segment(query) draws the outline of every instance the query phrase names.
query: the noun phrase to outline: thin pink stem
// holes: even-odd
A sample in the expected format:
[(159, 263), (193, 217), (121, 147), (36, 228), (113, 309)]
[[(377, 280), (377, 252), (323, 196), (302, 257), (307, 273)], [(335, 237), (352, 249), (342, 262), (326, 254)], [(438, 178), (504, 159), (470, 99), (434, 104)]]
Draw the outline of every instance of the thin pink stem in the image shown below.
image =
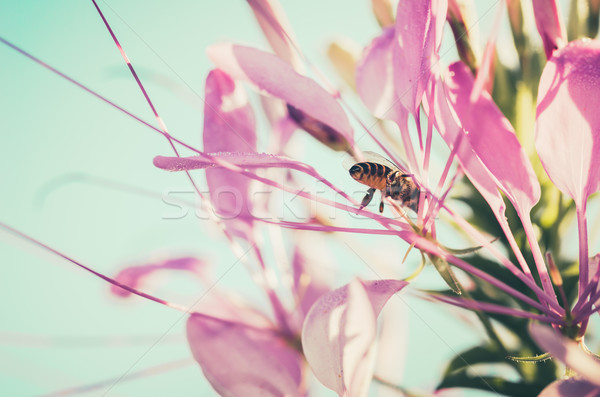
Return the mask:
[[(361, 127), (369, 136), (380, 148), (388, 157), (394, 163), (402, 168), (408, 168), (404, 162), (402, 161), (388, 148), (389, 146), (382, 143), (370, 130), (360, 119), (353, 109), (344, 102), (340, 96), (340, 103), (342, 103), (347, 111), (348, 111), (355, 121), (357, 121)], [(356, 146), (357, 142), (355, 142), (353, 146)]]
[(564, 309), (556, 301), (552, 301), (535, 282), (532, 277), (528, 277), (522, 272), (506, 257), (496, 248), (476, 229), (460, 216), (451, 210), (446, 205), (444, 208), (466, 232), (476, 240), (480, 244), (484, 246), (514, 275), (532, 290), (539, 298), (550, 306), (559, 314), (564, 314)]
[(424, 149), (423, 142), (423, 135), (421, 126), (420, 113), (418, 106), (417, 109), (412, 112), (415, 122), (417, 131), (417, 135), (419, 144), (419, 148), (422, 154), (423, 154)]
[(574, 317), (574, 324), (585, 320), (587, 325), (587, 320), (591, 315), (600, 310), (600, 306), (596, 305), (599, 303), (600, 297), (600, 290), (596, 290), (591, 296), (589, 300), (582, 304), (577, 313)]
[(486, 273), (458, 258), (447, 254), (444, 255), (445, 259), (452, 264), (466, 272), (476, 276), (484, 280), (516, 298), (550, 316), (557, 318), (561, 318), (559, 315), (527, 296), (504, 283), (492, 277)]
[[(164, 135), (167, 139), (177, 157), (180, 157), (179, 153), (174, 144), (165, 124), (159, 115), (147, 92), (126, 53), (122, 47), (110, 25), (95, 0), (92, 1), (96, 9), (124, 60), (126, 63), (131, 73), (153, 113)], [(206, 200), (198, 188), (190, 174), (186, 171), (187, 176), (199, 196), (202, 201)]]
[(441, 175), (440, 179), (437, 184), (435, 194), (430, 201), (430, 206), (429, 206), (427, 215), (425, 217), (424, 229), (423, 229), (426, 234), (429, 224), (433, 223), (433, 217), (438, 213), (441, 208), (438, 204), (444, 202), (446, 196), (454, 184), (459, 174), (462, 175), (462, 173), (458, 171), (455, 173), (453, 178), (446, 191), (439, 200), (435, 199), (434, 197), (438, 196), (448, 175), (454, 159), (456, 151), (458, 145), (454, 145), (449, 156), (448, 157), (445, 166)]
[[(423, 155), (423, 177), (424, 181), (428, 181), (429, 170), (430, 160), (433, 132), (433, 119), (430, 117), (428, 117), (427, 133), (426, 137), (425, 148)], [(431, 98), (433, 98), (435, 94), (435, 85), (432, 85), (431, 94)]]
[(43, 395), (40, 397), (52, 397), (78, 395), (106, 388), (118, 382), (128, 381), (145, 378), (181, 368), (194, 364), (196, 362), (191, 358), (186, 358), (175, 361), (165, 363), (138, 371), (133, 373), (129, 373), (121, 377), (117, 378), (108, 379), (98, 382), (81, 386), (67, 388)]
[[(423, 160), (422, 163), (422, 183), (429, 186), (429, 167), (431, 143), (433, 128), (433, 122), (431, 118), (427, 118), (427, 125), (426, 148), (423, 148), (422, 131), (420, 124), (420, 117), (419, 108), (415, 113), (415, 121), (417, 125), (419, 144)], [(426, 195), (424, 191), (420, 191), (417, 225), (423, 225), (425, 198)]]
[[(433, 198), (431, 201), (430, 209), (428, 213), (426, 218), (426, 222), (424, 228), (424, 233), (426, 233), (429, 226), (434, 230), (435, 226), (434, 220), (442, 208), (442, 206), (447, 196), (457, 180), (464, 175), (461, 170), (457, 170), (451, 180), (447, 188), (439, 199)], [(442, 205), (436, 205), (440, 202)]]
[[(403, 107), (396, 103), (395, 106), (398, 106), (397, 112), (401, 118), (399, 120), (395, 120), (399, 128), (405, 151), (407, 156), (407, 160), (410, 166), (410, 171), (420, 176), (420, 171), (413, 146), (410, 138), (409, 121), (409, 114)], [(421, 132), (419, 121), (415, 120), (418, 130), (418, 134), (420, 139), (421, 147), (422, 149)]]
[(449, 254), (440, 247), (427, 239), (412, 232), (406, 231), (402, 237), (406, 241), (413, 244), (418, 248), (427, 252), (445, 259), (450, 263), (464, 271), (481, 279), (529, 305), (552, 317), (561, 318), (560, 316), (549, 309), (545, 306), (539, 303), (501, 281), (455, 256)]
[(581, 298), (589, 281), (589, 269), (588, 238), (586, 212), (586, 204), (584, 200), (582, 204), (577, 206), (578, 235), (579, 237), (579, 298)]
[(102, 347), (111, 349), (115, 348), (135, 346), (147, 346), (160, 339), (162, 344), (166, 343), (171, 344), (182, 344), (186, 342), (185, 337), (176, 335), (167, 335), (167, 336), (155, 334), (137, 335), (115, 335), (103, 336), (69, 335), (46, 335), (10, 332), (0, 332), (0, 339), (5, 346), (18, 346), (32, 348), (76, 348), (76, 349), (93, 347), (94, 348)]
[(327, 233), (336, 232), (340, 232), (362, 234), (385, 235), (392, 235), (399, 236), (404, 232), (390, 229), (378, 229), (358, 228), (354, 228), (331, 226), (298, 222), (287, 221), (283, 220), (277, 221), (273, 221), (256, 217), (255, 220), (266, 223), (292, 229), (312, 231), (318, 231)]
[(513, 233), (507, 220), (505, 216), (497, 216), (497, 219), (505, 235), (512, 250), (516, 257), (519, 264), (524, 273), (532, 280), (534, 280), (533, 276), (529, 267), (524, 257), (520, 248), (517, 243)]
[(127, 55), (123, 49), (113, 30), (106, 19), (95, 0), (92, 1), (96, 9), (107, 29), (128, 67), (137, 84), (144, 96), (154, 115), (162, 129), (166, 133), (168, 133), (166, 127), (153, 104), (147, 92), (144, 87)]
[[(597, 292), (598, 284), (600, 280), (600, 266), (598, 266), (593, 276), (592, 280), (588, 283), (583, 292), (579, 298), (573, 309), (573, 313), (577, 313), (584, 305), (588, 303), (587, 299), (592, 293)], [(594, 300), (591, 301), (594, 302)]]
[(523, 213), (517, 208), (518, 215), (522, 222), (531, 250), (541, 282), (544, 291), (546, 296), (550, 297), (551, 301), (558, 304), (558, 300), (551, 281), (540, 247), (534, 232), (529, 213), (525, 214)]
[(0, 227), (46, 250), (68, 261), (100, 278), (109, 283), (115, 286), (131, 293), (166, 306), (183, 312), (188, 314), (188, 309), (182, 306), (164, 300), (145, 293), (121, 283), (90, 268), (61, 252), (56, 250), (34, 238), (4, 223), (0, 222)]
[(291, 328), (289, 327), (286, 314), (287, 312), (281, 302), (269, 280), (267, 273), (267, 267), (262, 254), (257, 244), (253, 244), (254, 253), (261, 267), (262, 282), (264, 286), (266, 294), (270, 302), (278, 325), (282, 332), (288, 335), (292, 334)]
[(564, 320), (559, 318), (555, 318), (543, 315), (532, 313), (517, 309), (502, 306), (490, 303), (476, 301), (459, 298), (447, 297), (439, 295), (431, 295), (434, 299), (463, 308), (473, 310), (479, 310), (511, 316), (531, 319), (549, 323), (561, 325), (565, 324)]

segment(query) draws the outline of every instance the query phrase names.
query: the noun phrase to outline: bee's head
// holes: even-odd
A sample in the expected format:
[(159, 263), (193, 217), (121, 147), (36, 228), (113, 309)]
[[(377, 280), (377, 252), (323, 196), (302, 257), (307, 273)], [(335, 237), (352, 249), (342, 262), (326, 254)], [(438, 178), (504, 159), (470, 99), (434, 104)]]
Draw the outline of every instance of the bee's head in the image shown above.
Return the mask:
[(362, 175), (363, 171), (362, 167), (361, 167), (357, 164), (353, 166), (352, 166), (349, 171), (350, 176), (355, 179), (360, 179)]

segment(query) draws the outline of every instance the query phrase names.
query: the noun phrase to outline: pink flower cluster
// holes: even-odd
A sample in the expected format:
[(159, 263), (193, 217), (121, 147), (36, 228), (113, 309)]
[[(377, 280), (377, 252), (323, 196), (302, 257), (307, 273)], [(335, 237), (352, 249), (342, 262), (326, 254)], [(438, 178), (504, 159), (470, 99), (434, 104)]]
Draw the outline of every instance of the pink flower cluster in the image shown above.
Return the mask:
[[(590, 316), (600, 310), (600, 257), (589, 242), (586, 210), (589, 197), (600, 190), (600, 41), (584, 39), (568, 42), (556, 1), (532, 1), (537, 26), (548, 59), (538, 83), (535, 122), (535, 151), (554, 187), (574, 201), (578, 228), (578, 297), (571, 303), (565, 295), (561, 278), (551, 254), (543, 251), (532, 218), (532, 209), (541, 202), (542, 190), (537, 172), (513, 128), (490, 94), (493, 79), (496, 27), (479, 63), (469, 63), (469, 51), (463, 47), (463, 60), (444, 65), (439, 54), (445, 24), (465, 23), (458, 0), (400, 0), (394, 15), (386, 13), (386, 1), (374, 1), (383, 29), (364, 50), (355, 68), (355, 90), (370, 114), (393, 125), (405, 153), (399, 153), (359, 119), (340, 92), (332, 88), (301, 52), (278, 4), (273, 0), (248, 1), (274, 53), (228, 43), (214, 44), (207, 52), (215, 67), (206, 78), (202, 151), (170, 136), (153, 106), (162, 133), (173, 147), (174, 155), (155, 157), (154, 166), (168, 171), (187, 172), (204, 169), (210, 194), (203, 199), (240, 257), (250, 251), (254, 266), (252, 275), (271, 305), (268, 311), (242, 304), (226, 291), (217, 292), (220, 299), (188, 310), (137, 291), (145, 276), (163, 269), (188, 271), (208, 285), (204, 261), (185, 257), (127, 269), (110, 281), (119, 295), (135, 293), (188, 313), (187, 336), (191, 352), (214, 389), (223, 396), (308, 396), (311, 374), (321, 383), (341, 396), (366, 396), (373, 380), (378, 338), (377, 316), (390, 298), (410, 284), (404, 280), (356, 280), (337, 289), (331, 280), (325, 280), (302, 254), (303, 247), (296, 245), (290, 262), (286, 295), (277, 288), (267, 259), (269, 247), (261, 242), (258, 234), (267, 227), (328, 233), (333, 232), (397, 236), (432, 262), (455, 295), (431, 294), (432, 299), (472, 310), (533, 320), (530, 333), (539, 346), (567, 365), (578, 376), (549, 385), (541, 396), (600, 395), (600, 363), (585, 349), (584, 338)], [(286, 146), (293, 134), (308, 134), (334, 151), (347, 151), (357, 163), (365, 160), (355, 129), (367, 134), (385, 155), (416, 182), (420, 193), (415, 222), (398, 201), (382, 195), (394, 217), (370, 211), (304, 161), (287, 156)], [(302, 222), (256, 216), (258, 212), (270, 212), (269, 196), (251, 196), (257, 184), (346, 212), (371, 218), (379, 228), (354, 228), (313, 219)], [(512, 252), (507, 254), (445, 200), (464, 174), (488, 205)], [(488, 256), (510, 272), (520, 285), (512, 285), (472, 264), (439, 241), (437, 227), (439, 213), (449, 218)], [(453, 269), (459, 269), (513, 298), (522, 308), (469, 298), (467, 289), (458, 282)], [(260, 105), (269, 119), (268, 153), (257, 152), (256, 104), (248, 99), (248, 89), (261, 97)], [(440, 179), (430, 182), (432, 144), (438, 133), (448, 152)], [(303, 189), (296, 177), (298, 173), (315, 179), (340, 198), (339, 202)], [(512, 224), (507, 215), (507, 200), (516, 213), (521, 224)], [(178, 145), (197, 153), (192, 157), (179, 156)], [(526, 244), (520, 243), (513, 232), (522, 227)], [(144, 93), (144, 88), (124, 52), (120, 50)], [(230, 197), (217, 194), (224, 190), (237, 192)]]

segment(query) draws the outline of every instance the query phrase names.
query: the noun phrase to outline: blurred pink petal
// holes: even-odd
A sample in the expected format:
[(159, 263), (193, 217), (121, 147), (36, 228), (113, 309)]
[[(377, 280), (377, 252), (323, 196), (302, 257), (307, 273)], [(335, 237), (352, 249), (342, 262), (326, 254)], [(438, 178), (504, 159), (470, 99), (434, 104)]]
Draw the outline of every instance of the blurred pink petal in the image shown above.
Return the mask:
[(268, 95), (260, 95), (261, 106), (271, 127), (271, 130), (269, 134), (269, 145), (267, 148), (268, 152), (278, 154), (284, 152), (284, 149), (292, 135), (298, 128), (297, 124), (289, 117), (286, 105), (284, 102), (277, 98), (272, 97)]
[(376, 331), (376, 318), (385, 303), (395, 293), (402, 289), (407, 283), (402, 281), (392, 280), (373, 281), (362, 283), (356, 280), (347, 285), (324, 295), (314, 304), (305, 321), (302, 334), (302, 343), (305, 356), (317, 378), (327, 387), (335, 391), (341, 396), (365, 396), (373, 373)]
[(541, 193), (539, 183), (526, 154), (519, 142), (510, 123), (500, 111), (489, 94), (483, 90), (477, 98), (470, 98), (473, 87), (473, 76), (467, 67), (461, 62), (456, 62), (449, 67), (450, 74), (446, 80), (448, 87), (448, 96), (459, 119), (467, 134), (467, 138), (476, 154), (491, 173), (496, 179), (499, 186), (509, 198), (521, 214), (528, 214), (531, 209), (538, 201)]
[(393, 52), (394, 78), (394, 87), (400, 102), (409, 113), (416, 114), (425, 89), (432, 73), (431, 69), (438, 61), (437, 53), (441, 40), (442, 28), (446, 19), (447, 7), (447, 0), (422, 0), (418, 1), (400, 1), (397, 8)]
[(194, 358), (200, 365), (204, 374), (215, 390), (222, 396), (303, 396), (302, 373), (303, 360), (300, 353), (292, 348), (288, 342), (272, 329), (262, 329), (235, 322), (224, 321), (200, 315), (190, 315), (187, 324), (187, 337)]
[(230, 291), (224, 292), (213, 288), (203, 299), (192, 307), (194, 313), (199, 313), (220, 320), (244, 324), (256, 328), (271, 328), (273, 325), (271, 320), (262, 312), (252, 307), (248, 306), (248, 299), (234, 294)]
[[(181, 270), (190, 272), (195, 275), (202, 277), (203, 270), (205, 270), (205, 262), (199, 259), (191, 257), (178, 258), (170, 259), (157, 263), (127, 267), (119, 272), (114, 279), (120, 283), (136, 289), (140, 289), (145, 279), (156, 271), (165, 270)], [(111, 285), (111, 292), (116, 295), (123, 297), (131, 295), (132, 293), (114, 285)]]
[(567, 42), (567, 37), (559, 7), (556, 0), (532, 0), (537, 29), (542, 39), (546, 56), (549, 60), (551, 58), (553, 51), (564, 46)]
[[(242, 87), (238, 85), (223, 71), (217, 69), (210, 72), (206, 80), (205, 93), (204, 126), (203, 136), (204, 150), (210, 152), (228, 151), (233, 152), (256, 152), (256, 139), (254, 114)], [(240, 222), (233, 223), (234, 218), (242, 219), (249, 215), (251, 208), (251, 203), (248, 198), (250, 181), (247, 177), (227, 170), (219, 169), (209, 169), (205, 172), (210, 193), (211, 202), (217, 213), (227, 221), (228, 226), (240, 233)]]
[(301, 245), (298, 245), (295, 250), (292, 265), (293, 269), (294, 289), (299, 301), (298, 307), (302, 312), (302, 321), (308, 313), (313, 305), (321, 296), (330, 291), (328, 280), (325, 280), (322, 269), (317, 267), (317, 264), (309, 259), (303, 251)]
[(569, 43), (565, 48), (558, 51), (547, 63), (542, 74), (539, 84), (535, 142), (537, 151), (546, 171), (553, 182), (560, 190), (574, 199), (578, 207), (582, 207), (588, 196), (600, 190), (600, 94), (600, 42), (588, 40)]
[(567, 379), (557, 380), (548, 385), (537, 397), (600, 397), (600, 388), (593, 384), (585, 380), (576, 378), (569, 378)]
[(252, 48), (228, 44), (219, 44), (208, 47), (208, 54), (210, 58), (219, 68), (224, 70), (237, 80), (243, 80), (253, 84), (260, 90), (281, 99), (294, 108), (304, 113), (309, 117), (318, 121), (329, 127), (351, 146), (353, 142), (353, 132), (346, 114), (334, 97), (313, 80), (299, 74), (287, 63), (275, 55)]
[(531, 335), (535, 341), (540, 347), (565, 364), (585, 379), (597, 386), (600, 386), (600, 362), (587, 353), (575, 342), (559, 334), (551, 328), (536, 323), (532, 323), (530, 331)]
[(302, 67), (302, 63), (296, 49), (295, 40), (292, 35), (292, 30), (288, 20), (281, 6), (277, 0), (247, 0), (252, 9), (259, 24), (273, 51), (282, 59), (292, 65), (295, 70), (301, 71)]
[(392, 50), (395, 32), (393, 28), (387, 28), (364, 49), (362, 57), (357, 65), (356, 80), (357, 91), (363, 102), (370, 111), (378, 118), (391, 119), (396, 119), (392, 115), (394, 111), (397, 99), (393, 84)]

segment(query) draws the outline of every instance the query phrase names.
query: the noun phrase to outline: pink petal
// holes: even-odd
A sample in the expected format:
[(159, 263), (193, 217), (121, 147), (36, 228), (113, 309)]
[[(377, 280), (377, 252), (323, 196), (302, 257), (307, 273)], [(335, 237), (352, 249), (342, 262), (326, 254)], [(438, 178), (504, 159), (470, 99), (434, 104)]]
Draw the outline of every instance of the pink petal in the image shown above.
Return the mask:
[(561, 361), (576, 372), (582, 377), (597, 386), (600, 386), (600, 362), (582, 350), (577, 343), (559, 334), (551, 328), (535, 323), (531, 325), (530, 333), (538, 345), (544, 350), (548, 352), (554, 357)]
[(538, 95), (535, 144), (537, 151), (546, 171), (553, 182), (561, 191), (573, 198), (580, 209), (590, 195), (600, 190), (600, 111), (600, 54), (600, 41), (585, 40), (571, 43), (556, 53), (547, 63), (541, 76)]
[(600, 397), (600, 388), (585, 380), (574, 378), (567, 378), (569, 379), (558, 380), (553, 382), (544, 389), (537, 397), (575, 397), (573, 396), (582, 397)]
[(454, 149), (459, 162), (466, 175), (490, 206), (499, 219), (504, 217), (505, 209), (505, 205), (494, 181), (491, 177), (489, 172), (478, 156), (474, 155), (474, 151), (460, 124), (455, 112), (451, 109), (447, 100), (447, 89), (446, 85), (442, 79), (438, 78), (435, 83), (435, 96), (432, 104), (426, 102), (425, 107), (428, 117), (433, 117), (434, 125), (450, 149)]
[(383, 30), (382, 34), (374, 39), (370, 44), (363, 52), (363, 56), (357, 65), (356, 78), (356, 83), (357, 91), (363, 102), (372, 113), (378, 118), (395, 119), (390, 112), (393, 112), (395, 108), (394, 104), (397, 100), (396, 94), (393, 85), (392, 50), (395, 32), (393, 28), (388, 28)]
[(447, 0), (421, 0), (419, 1), (400, 1), (397, 8), (393, 52), (394, 78), (394, 87), (397, 95), (405, 109), (413, 114), (417, 111), (427, 84), (430, 78), (432, 66), (438, 61), (437, 51), (441, 40), (442, 27), (446, 18)]
[(363, 286), (365, 289), (371, 302), (373, 311), (377, 317), (384, 306), (391, 296), (398, 292), (410, 283), (399, 280), (378, 280), (376, 281), (366, 281), (362, 282)]
[(284, 101), (288, 104), (328, 127), (349, 145), (353, 144), (353, 132), (346, 114), (334, 97), (313, 80), (295, 72), (291, 66), (277, 56), (252, 48), (227, 44), (220, 44), (209, 47), (208, 54), (211, 59), (219, 68), (224, 70), (236, 79), (244, 80), (251, 83), (261, 90)]
[[(205, 93), (204, 126), (203, 138), (204, 150), (210, 152), (230, 151), (235, 152), (256, 152), (256, 139), (254, 113), (248, 102), (242, 87), (237, 85), (227, 74), (217, 69), (210, 72), (206, 80)], [(240, 219), (248, 216), (251, 210), (251, 203), (248, 199), (250, 180), (240, 174), (221, 169), (207, 169), (206, 174), (212, 204), (218, 214), (226, 220)], [(229, 225), (233, 228), (233, 221)]]
[(219, 394), (225, 396), (299, 396), (303, 395), (302, 357), (300, 353), (292, 348), (289, 343), (273, 330), (256, 328), (244, 324), (220, 320), (200, 315), (190, 315), (187, 324), (187, 338), (194, 358), (200, 365), (207, 379)]
[(205, 91), (204, 126), (203, 135), (204, 151), (211, 152), (229, 151), (234, 152), (256, 152), (255, 118), (243, 88), (222, 70), (213, 69), (206, 78)]
[(302, 334), (302, 343), (305, 356), (317, 378), (327, 387), (344, 396), (362, 396), (366, 394), (373, 371), (374, 359), (374, 342), (376, 335), (376, 317), (387, 300), (408, 283), (402, 281), (390, 280), (362, 283), (356, 280), (347, 285), (324, 295), (314, 304), (305, 321)]
[[(140, 289), (144, 280), (155, 272), (161, 270), (181, 270), (191, 272), (192, 274), (201, 276), (205, 267), (205, 262), (199, 259), (191, 257), (184, 257), (180, 258), (169, 259), (158, 263), (128, 267), (122, 270), (113, 278), (120, 283), (136, 289)], [(132, 294), (128, 291), (111, 284), (111, 292), (119, 296), (126, 297)]]
[(450, 74), (446, 80), (448, 85), (448, 95), (454, 110), (467, 134), (467, 138), (476, 154), (491, 173), (496, 179), (499, 186), (509, 198), (515, 207), (524, 214), (528, 213), (540, 198), (540, 187), (536, 176), (525, 152), (519, 142), (509, 121), (505, 118), (488, 93), (484, 91), (472, 102), (471, 97), (473, 86), (473, 77), (468, 68), (459, 61), (449, 66)]
[(302, 66), (301, 60), (297, 53), (297, 51), (294, 47), (298, 48), (292, 35), (292, 30), (288, 20), (281, 6), (277, 0), (248, 0), (248, 3), (252, 9), (259, 24), (272, 49), (279, 57), (292, 65), (295, 70), (301, 70)]
[(533, 0), (532, 3), (538, 32), (542, 38), (545, 51), (547, 58), (551, 58), (553, 51), (563, 46), (567, 41), (566, 31), (562, 21), (562, 17), (556, 0)]
[(407, 151), (409, 169), (414, 170), (418, 169), (416, 158), (412, 149), (412, 144), (408, 128), (408, 109), (402, 107), (400, 100), (394, 87), (394, 74), (395, 66), (393, 62), (393, 56), (395, 45), (395, 29), (389, 28), (383, 30), (382, 34), (374, 39), (370, 45), (364, 50), (362, 59), (358, 62), (356, 76), (357, 90), (363, 102), (376, 117), (394, 121), (399, 126), (403, 143)]

